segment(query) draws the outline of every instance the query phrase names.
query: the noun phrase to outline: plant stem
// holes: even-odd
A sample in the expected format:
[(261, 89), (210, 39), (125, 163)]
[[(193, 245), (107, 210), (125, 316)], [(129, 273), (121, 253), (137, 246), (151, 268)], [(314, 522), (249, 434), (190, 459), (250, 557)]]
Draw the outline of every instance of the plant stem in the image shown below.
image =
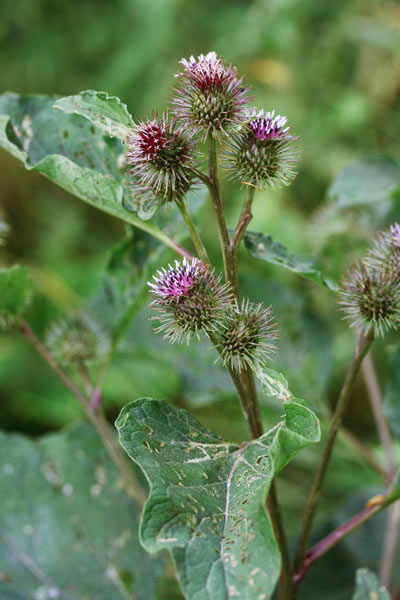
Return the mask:
[(369, 396), (370, 402), (377, 428), (381, 444), (385, 452), (387, 464), (387, 473), (388, 482), (389, 484), (396, 471), (396, 464), (391, 436), (389, 429), (383, 410), (383, 404), (382, 395), (379, 386), (374, 366), (370, 353), (368, 353), (362, 365), (362, 370)]
[(223, 260), (226, 281), (232, 282), (232, 276), (230, 268), (230, 257), (229, 255), (230, 241), (225, 219), (224, 209), (221, 197), (218, 176), (216, 141), (211, 135), (209, 138), (209, 177), (203, 180), (207, 185), (209, 189), (217, 225), (221, 248)]
[(273, 478), (271, 485), (267, 501), (268, 510), (281, 554), (282, 566), (281, 566), (280, 589), (280, 599), (288, 599), (292, 598), (293, 590), (293, 584), (291, 575), (290, 556), (286, 534), (283, 525), (283, 521), (276, 490), (275, 480)]
[(94, 412), (89, 401), (80, 389), (58, 365), (44, 345), (24, 320), (20, 319), (19, 324), (19, 330), (21, 334), (29, 340), (36, 350), (69, 391), (73, 394), (81, 406), (88, 419), (96, 430), (115, 465), (121, 474), (125, 489), (130, 496), (137, 502), (140, 507), (143, 507), (146, 498), (143, 490), (140, 484), (136, 478), (128, 461), (123, 453), (113, 432), (101, 409), (96, 412)]
[[(238, 270), (238, 248), (251, 217), (251, 207), (254, 193), (254, 189), (248, 190), (240, 218), (232, 241), (230, 241), (225, 219), (224, 209), (220, 193), (217, 170), (216, 141), (209, 137), (209, 177), (194, 169), (198, 178), (206, 184), (209, 189), (217, 224), (223, 260), (226, 281), (230, 282), (238, 302), (240, 301), (240, 294)], [(236, 370), (228, 367), (229, 372), (237, 390), (242, 410), (252, 439), (259, 437), (263, 432), (262, 423), (252, 369), (243, 369), (239, 376)], [(290, 600), (292, 596), (292, 583), (290, 567), (290, 558), (286, 536), (278, 503), (274, 483), (272, 481), (268, 501), (268, 509), (282, 559), (281, 584), (280, 582), (281, 600)]]
[(400, 501), (398, 501), (390, 507), (389, 512), (384, 541), (384, 548), (380, 568), (379, 578), (382, 584), (383, 585), (388, 588), (390, 587), (398, 543), (399, 538), (398, 534), (400, 525)]
[(309, 550), (307, 552), (301, 568), (294, 574), (293, 579), (295, 584), (299, 584), (305, 576), (312, 565), (316, 560), (322, 556), (345, 537), (351, 533), (382, 510), (380, 506), (374, 506), (365, 509), (335, 530)]
[(336, 408), (332, 417), (328, 434), (320, 464), (311, 490), (306, 509), (295, 558), (295, 568), (298, 572), (303, 566), (306, 554), (308, 542), (312, 524), (320, 496), (323, 482), (331, 456), (334, 443), (338, 432), (351, 395), (352, 388), (364, 357), (366, 354), (373, 340), (373, 334), (370, 332), (365, 335), (361, 333), (354, 356), (347, 373), (338, 401)]
[(207, 252), (195, 225), (187, 208), (185, 201), (181, 199), (177, 204), (185, 223), (187, 227), (197, 252), (200, 259), (204, 265), (210, 264)]
[(255, 190), (254, 186), (247, 186), (245, 200), (237, 226), (233, 236), (230, 242), (230, 259), (233, 271), (234, 287), (238, 292), (239, 290), (238, 255), (239, 246), (244, 236), (246, 230), (252, 218), (252, 214), (251, 211)]

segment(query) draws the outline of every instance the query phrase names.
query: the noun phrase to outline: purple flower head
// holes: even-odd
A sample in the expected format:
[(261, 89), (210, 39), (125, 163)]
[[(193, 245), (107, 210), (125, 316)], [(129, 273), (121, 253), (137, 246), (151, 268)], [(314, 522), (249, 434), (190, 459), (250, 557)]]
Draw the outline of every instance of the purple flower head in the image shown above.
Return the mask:
[(160, 205), (166, 201), (181, 200), (186, 194), (191, 186), (193, 177), (191, 169), (195, 158), (194, 142), (183, 128), (178, 126), (176, 119), (170, 119), (168, 113), (160, 117), (155, 113), (152, 118), (139, 123), (132, 132), (128, 139), (128, 151), (127, 156), (128, 162), (131, 167), (130, 172), (133, 178), (133, 189), (141, 204), (156, 199)]
[[(238, 77), (235, 69), (231, 67), (226, 67), (222, 58), (217, 58), (216, 52), (212, 51), (205, 55), (201, 54), (196, 60), (192, 55), (189, 60), (183, 59), (179, 62), (184, 66), (184, 75), (192, 81), (199, 89), (203, 91), (221, 87), (222, 83), (228, 83)], [(175, 74), (176, 78), (182, 76), (182, 74)]]
[(296, 175), (295, 163), (299, 161), (299, 153), (293, 142), (298, 138), (289, 134), (290, 127), (286, 126), (287, 118), (280, 115), (275, 115), (275, 111), (268, 112), (252, 110), (246, 112), (246, 118), (239, 131), (231, 136), (224, 152), (225, 159), (224, 166), (230, 173), (231, 178), (263, 190), (268, 185), (273, 187), (277, 184), (289, 185)]
[(167, 143), (166, 130), (167, 124), (163, 118), (160, 122), (157, 118), (152, 119), (154, 120), (140, 123), (135, 131), (129, 139), (130, 149), (129, 160), (130, 164), (134, 164), (138, 161), (156, 161), (161, 151), (166, 147)]
[(184, 257), (181, 265), (179, 261), (175, 261), (175, 268), (170, 265), (168, 271), (164, 268), (158, 271), (158, 275), (153, 277), (156, 283), (148, 282), (148, 285), (152, 288), (150, 291), (161, 299), (176, 298), (182, 296), (188, 296), (189, 290), (193, 284), (199, 272), (199, 262), (195, 257), (190, 264)]
[(154, 331), (164, 333), (164, 337), (171, 342), (189, 341), (193, 335), (199, 338), (200, 330), (207, 335), (214, 331), (227, 309), (233, 305), (234, 298), (230, 284), (221, 285), (221, 276), (216, 276), (214, 270), (205, 266), (195, 258), (190, 262), (184, 258), (182, 263), (175, 261), (175, 267), (169, 266), (168, 270), (162, 269), (153, 278), (155, 282), (148, 282), (153, 295), (153, 299), (149, 306), (158, 312), (155, 318), (162, 324)]
[(173, 110), (178, 120), (184, 123), (194, 135), (201, 135), (204, 140), (209, 134), (216, 138), (228, 135), (243, 123), (246, 113), (245, 109), (248, 101), (248, 90), (243, 85), (243, 78), (239, 77), (235, 68), (225, 64), (223, 58), (218, 58), (216, 52), (209, 52), (206, 56), (202, 54), (196, 58), (192, 55), (189, 60), (183, 59), (179, 62), (183, 65), (183, 72), (176, 75), (176, 93), (172, 100)]
[(393, 235), (392, 242), (396, 246), (400, 247), (400, 224), (396, 223), (390, 226), (390, 233)]
[(255, 136), (258, 140), (279, 139), (283, 138), (290, 128), (291, 127), (285, 127), (287, 120), (286, 116), (276, 115), (275, 117), (275, 111), (264, 113), (262, 109), (257, 115), (255, 110), (253, 114), (256, 118), (249, 123), (249, 125)]

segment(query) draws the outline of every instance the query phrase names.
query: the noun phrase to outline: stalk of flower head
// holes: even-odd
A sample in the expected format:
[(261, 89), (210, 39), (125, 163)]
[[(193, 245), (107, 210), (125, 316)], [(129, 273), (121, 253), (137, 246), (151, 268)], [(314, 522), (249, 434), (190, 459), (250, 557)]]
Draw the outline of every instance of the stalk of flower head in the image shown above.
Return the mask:
[[(278, 337), (271, 308), (240, 299), (238, 261), (238, 248), (250, 220), (254, 192), (247, 194), (241, 217), (233, 237), (229, 236), (218, 176), (218, 146), (225, 145), (225, 166), (229, 176), (256, 189), (279, 182), (288, 185), (295, 175), (294, 166), (297, 156), (285, 117), (275, 116), (274, 111), (265, 113), (250, 111), (248, 90), (234, 67), (228, 65), (213, 52), (187, 60), (182, 59), (182, 72), (176, 75), (176, 84), (172, 102), (172, 119), (167, 115), (140, 123), (130, 138), (129, 162), (132, 170), (134, 191), (137, 195), (141, 212), (150, 215), (161, 205), (173, 202), (177, 205), (190, 232), (202, 264), (198, 260), (178, 262), (160, 270), (149, 285), (153, 299), (149, 306), (155, 313), (154, 319), (160, 321), (156, 331), (171, 343), (188, 342), (202, 334), (211, 340), (233, 380), (252, 438), (262, 434), (262, 426), (253, 373), (261, 368), (274, 349), (272, 341)], [(199, 180), (208, 187), (216, 221), (224, 263), (226, 284), (222, 284), (221, 277), (203, 260), (207, 252), (183, 209), (187, 191)], [(197, 154), (196, 145), (207, 140), (209, 145), (209, 173), (203, 173), (196, 162)], [(287, 550), (282, 526), (274, 522), (283, 555)], [(271, 513), (279, 518), (279, 510)]]
[(352, 388), (364, 358), (376, 336), (383, 337), (390, 330), (398, 331), (400, 327), (400, 281), (398, 263), (400, 244), (400, 227), (395, 223), (389, 230), (378, 233), (370, 249), (360, 263), (348, 271), (343, 279), (339, 302), (351, 327), (356, 329), (359, 337), (354, 356), (347, 373), (331, 422), (321, 461), (311, 490), (299, 539), (295, 560), (295, 567), (298, 572), (304, 563), (311, 529), (335, 440), (351, 397)]

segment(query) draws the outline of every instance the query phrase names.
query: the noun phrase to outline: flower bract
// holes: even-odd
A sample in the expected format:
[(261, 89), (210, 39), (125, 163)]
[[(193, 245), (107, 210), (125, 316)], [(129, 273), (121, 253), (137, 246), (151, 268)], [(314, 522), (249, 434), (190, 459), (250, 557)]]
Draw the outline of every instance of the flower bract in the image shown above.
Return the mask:
[(247, 112), (246, 121), (241, 129), (232, 135), (228, 142), (224, 155), (225, 159), (224, 166), (229, 172), (231, 178), (248, 185), (252, 185), (263, 190), (268, 184), (273, 187), (277, 184), (289, 185), (296, 175), (295, 165), (299, 158), (297, 150), (294, 145), (295, 137), (289, 133), (290, 129), (285, 116), (275, 115), (275, 111), (267, 112), (251, 110)]
[(236, 69), (225, 64), (223, 58), (218, 58), (215, 52), (210, 52), (206, 55), (202, 54), (195, 59), (192, 55), (189, 60), (182, 59), (183, 73), (176, 74), (176, 93), (172, 100), (173, 110), (179, 121), (185, 124), (195, 135), (199, 135), (204, 139), (209, 135), (218, 138), (228, 135), (239, 125), (243, 122), (246, 113), (245, 108), (248, 101), (248, 89), (243, 87), (243, 79), (238, 76)]
[(227, 312), (216, 339), (219, 352), (224, 365), (241, 370), (247, 367), (256, 370), (265, 363), (265, 362), (276, 349), (273, 341), (279, 337), (277, 325), (274, 318), (271, 306), (265, 308), (262, 302), (256, 305), (247, 300), (243, 300), (240, 306)]
[(175, 261), (175, 266), (168, 265), (168, 269), (162, 269), (153, 277), (154, 281), (149, 283), (153, 297), (150, 307), (158, 312), (155, 317), (161, 324), (155, 331), (164, 333), (164, 337), (171, 342), (189, 341), (193, 335), (199, 336), (200, 330), (208, 334), (215, 329), (227, 308), (233, 304), (233, 296), (230, 286), (221, 284), (221, 278), (215, 275), (215, 271), (205, 266), (196, 259), (189, 262), (184, 258), (182, 263)]

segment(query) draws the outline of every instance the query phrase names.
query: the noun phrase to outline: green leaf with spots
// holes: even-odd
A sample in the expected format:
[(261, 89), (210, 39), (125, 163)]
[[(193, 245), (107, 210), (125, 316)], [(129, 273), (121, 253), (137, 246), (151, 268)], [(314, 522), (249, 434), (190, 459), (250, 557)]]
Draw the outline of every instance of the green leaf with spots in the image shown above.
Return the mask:
[(395, 161), (387, 156), (377, 155), (367, 156), (352, 163), (339, 173), (330, 186), (327, 193), (327, 197), (330, 202), (334, 202), (341, 207), (351, 207), (387, 201), (400, 189), (400, 165)]
[(88, 119), (95, 125), (110, 137), (117, 137), (125, 142), (134, 124), (132, 118), (127, 109), (126, 105), (121, 102), (119, 98), (110, 96), (105, 92), (91, 90), (87, 90), (75, 95), (61, 98), (56, 101), (53, 106), (68, 114), (78, 114)]
[(288, 383), (284, 375), (272, 369), (263, 367), (258, 369), (255, 373), (261, 383), (263, 391), (268, 397), (276, 397), (281, 400), (287, 401), (293, 397), (293, 395), (288, 387)]
[(32, 285), (29, 275), (29, 271), (25, 266), (15, 265), (9, 268), (0, 269), (0, 316), (6, 319), (15, 317), (22, 313), (30, 297)]
[(390, 600), (390, 596), (387, 590), (380, 584), (378, 579), (374, 573), (367, 569), (363, 568), (356, 571), (356, 588), (351, 600)]
[(285, 416), (280, 423), (259, 439), (236, 446), (205, 428), (185, 410), (175, 408), (163, 402), (144, 398), (127, 405), (122, 411), (116, 423), (122, 445), (130, 456), (143, 470), (150, 484), (151, 491), (143, 513), (140, 531), (142, 543), (150, 553), (166, 548), (171, 551), (183, 590), (188, 600), (267, 600), (271, 596), (280, 572), (280, 556), (265, 505), (266, 497), (272, 478), (303, 448), (319, 440), (320, 432), (317, 417), (306, 407), (295, 402), (284, 403)]
[(0, 513), (0, 597), (22, 600), (58, 598), (62, 600), (147, 600), (155, 597), (155, 590), (163, 569), (162, 557), (150, 557), (141, 547), (138, 540), (139, 509), (122, 491), (118, 474), (96, 433), (89, 425), (84, 424), (60, 433), (50, 435), (35, 441), (20, 435), (0, 433), (0, 494), (2, 506)]
[(337, 290), (338, 286), (333, 282), (325, 278), (320, 270), (314, 268), (312, 264), (301, 259), (294, 254), (289, 252), (287, 248), (279, 242), (274, 242), (270, 235), (253, 232), (247, 232), (244, 237), (245, 245), (251, 256), (268, 263), (278, 265), (301, 276), (311, 280), (318, 284), (326, 286), (333, 290)]
[[(22, 96), (12, 93), (7, 93), (0, 96), (0, 145), (24, 163), (26, 168), (41, 173), (66, 190), (84, 201), (107, 213), (141, 229), (169, 246), (170, 240), (154, 222), (141, 220), (135, 212), (137, 208), (125, 174), (125, 155), (126, 149), (119, 139), (110, 137), (84, 117), (76, 114), (67, 114), (52, 107), (58, 98), (41, 96)], [(169, 211), (173, 218), (174, 211)]]

